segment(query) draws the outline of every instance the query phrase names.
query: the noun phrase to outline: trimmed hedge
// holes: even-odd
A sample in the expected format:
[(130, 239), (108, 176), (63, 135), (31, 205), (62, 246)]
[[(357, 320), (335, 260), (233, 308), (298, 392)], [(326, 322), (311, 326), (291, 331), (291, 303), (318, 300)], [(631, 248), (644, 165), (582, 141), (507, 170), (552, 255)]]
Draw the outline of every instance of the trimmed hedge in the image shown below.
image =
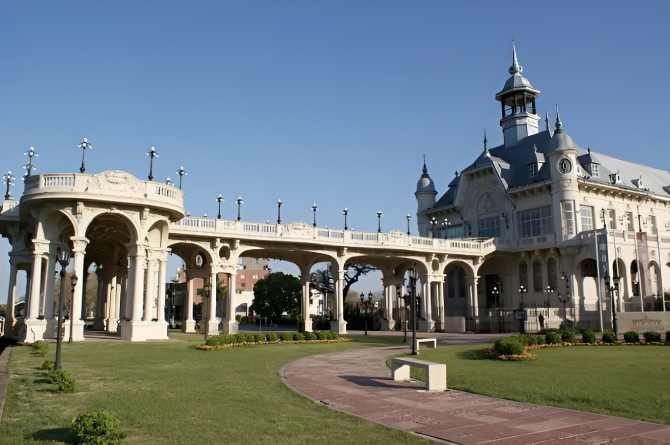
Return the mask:
[(304, 339), (307, 341), (312, 341), (317, 340), (317, 336), (315, 333), (311, 332), (305, 332), (304, 335)]
[(576, 333), (573, 329), (567, 328), (560, 331), (561, 340), (564, 342), (573, 343), (575, 342), (575, 337)]
[(120, 429), (121, 425), (120, 420), (107, 411), (95, 411), (77, 416), (72, 423), (72, 431), (77, 439), (77, 443), (93, 445), (112, 445), (119, 444), (124, 437)]
[(272, 332), (267, 334), (266, 335), (266, 341), (271, 342), (277, 342), (279, 339), (276, 333)]
[(584, 343), (591, 344), (595, 344), (596, 342), (596, 337), (594, 333), (589, 329), (584, 329), (581, 334), (582, 342)]
[(303, 334), (299, 332), (297, 332), (293, 334), (292, 339), (295, 341), (301, 341), (305, 340), (305, 338)]
[(545, 340), (546, 344), (557, 344), (561, 343), (562, 339), (561, 335), (558, 332), (552, 331), (545, 333)]
[(629, 331), (624, 333), (624, 341), (627, 343), (639, 343), (640, 339), (638, 333), (634, 331)]
[(616, 335), (614, 332), (610, 331), (604, 331), (602, 335), (602, 342), (608, 344), (612, 344), (616, 343), (617, 339)]
[(643, 333), (643, 336), (646, 343), (660, 343), (661, 341), (661, 333), (652, 331), (648, 331)]
[(495, 350), (498, 355), (504, 355), (508, 356), (513, 355), (519, 355), (523, 354), (524, 350), (524, 346), (517, 335), (512, 337), (507, 337), (499, 339), (495, 342), (494, 347)]

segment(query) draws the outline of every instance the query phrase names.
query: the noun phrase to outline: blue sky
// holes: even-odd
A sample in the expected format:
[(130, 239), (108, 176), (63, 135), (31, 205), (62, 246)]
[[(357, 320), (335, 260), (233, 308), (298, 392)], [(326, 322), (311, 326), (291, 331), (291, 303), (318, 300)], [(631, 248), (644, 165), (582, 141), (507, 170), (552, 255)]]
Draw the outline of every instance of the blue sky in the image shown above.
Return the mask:
[[(375, 230), (377, 209), (384, 209), (384, 229), (403, 228), (404, 214), (415, 212), (414, 190), (424, 152), (440, 193), (458, 169), (465, 167), (481, 149), (482, 132), (486, 128), (491, 143), (500, 143), (499, 106), (493, 97), (507, 78), (512, 39), (516, 39), (525, 75), (543, 92), (537, 103), (542, 114), (559, 103), (565, 127), (581, 146), (668, 169), (666, 125), (669, 119), (670, 2), (524, 2), (367, 1), (143, 2), (4, 2), (0, 22), (0, 169), (19, 171), (26, 147), (37, 146), (39, 171), (75, 171), (79, 164), (78, 140), (85, 135), (96, 145), (89, 159), (89, 170), (125, 169), (141, 177), (147, 174), (146, 148), (155, 144), (160, 154), (156, 168), (158, 178), (175, 177), (175, 169), (183, 163), (190, 173), (185, 184), (187, 207), (193, 215), (215, 214), (217, 193), (224, 193), (226, 217), (234, 216), (233, 198), (245, 197), (244, 219), (274, 220), (276, 198), (285, 202), (282, 212), (286, 221), (309, 220), (312, 201), (319, 203), (319, 224), (341, 227), (340, 208), (350, 208), (350, 224), (357, 229)], [(0, 264), (0, 302), (6, 298), (7, 262)], [(1, 242), (0, 258), (6, 258), (7, 241)]]

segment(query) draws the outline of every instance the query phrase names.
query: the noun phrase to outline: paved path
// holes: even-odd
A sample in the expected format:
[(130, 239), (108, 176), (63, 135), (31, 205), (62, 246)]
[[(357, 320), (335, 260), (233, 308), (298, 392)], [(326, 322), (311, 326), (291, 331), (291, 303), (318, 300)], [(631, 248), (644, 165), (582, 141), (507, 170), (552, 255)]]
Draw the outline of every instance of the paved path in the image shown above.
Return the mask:
[(385, 366), (385, 360), (390, 356), (407, 350), (399, 347), (370, 348), (306, 357), (293, 362), (282, 368), (283, 381), (295, 391), (331, 407), (394, 428), (439, 440), (465, 445), (474, 444), (509, 445), (539, 444), (546, 445), (590, 444), (645, 445), (670, 444), (670, 426), (564, 409), (520, 403), (452, 390), (441, 393), (422, 392), (415, 383), (394, 383), (390, 378), (390, 372)]

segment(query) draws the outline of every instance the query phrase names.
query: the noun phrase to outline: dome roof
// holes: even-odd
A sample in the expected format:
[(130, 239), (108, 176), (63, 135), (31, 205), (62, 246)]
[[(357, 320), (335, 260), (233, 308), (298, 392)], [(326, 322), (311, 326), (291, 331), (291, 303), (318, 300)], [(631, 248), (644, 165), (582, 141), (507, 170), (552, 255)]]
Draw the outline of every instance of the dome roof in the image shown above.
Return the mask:
[(535, 88), (527, 78), (522, 75), (523, 67), (519, 64), (515, 46), (513, 46), (513, 61), (508, 71), (511, 76), (507, 80), (504, 85), (502, 90), (496, 94), (496, 99), (500, 99), (500, 97), (514, 91), (528, 91), (535, 94), (539, 94), (541, 92)]
[(430, 193), (435, 194), (437, 193), (435, 187), (434, 183), (429, 174), (427, 168), (426, 164), (424, 159), (423, 169), (422, 170), (422, 174), (417, 182), (416, 193)]
[(555, 126), (555, 130), (553, 135), (549, 142), (548, 149), (549, 151), (558, 150), (576, 149), (578, 148), (576, 144), (572, 138), (563, 130), (562, 125), (558, 111), (557, 112)]

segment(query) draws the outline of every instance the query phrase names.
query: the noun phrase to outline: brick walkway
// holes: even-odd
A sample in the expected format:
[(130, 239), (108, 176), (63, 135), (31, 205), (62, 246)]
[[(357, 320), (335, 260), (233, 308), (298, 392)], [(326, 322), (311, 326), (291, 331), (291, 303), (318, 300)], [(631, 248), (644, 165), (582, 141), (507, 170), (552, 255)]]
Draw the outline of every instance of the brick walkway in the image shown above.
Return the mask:
[(285, 383), (295, 391), (331, 407), (390, 427), (440, 440), (463, 445), (476, 444), (509, 445), (540, 444), (590, 444), (647, 445), (670, 444), (670, 426), (564, 409), (520, 403), (452, 390), (442, 393), (429, 393), (421, 391), (415, 383), (394, 383), (385, 364), (387, 357), (406, 351), (403, 347), (364, 349), (305, 357), (289, 364), (282, 369), (282, 377)]

